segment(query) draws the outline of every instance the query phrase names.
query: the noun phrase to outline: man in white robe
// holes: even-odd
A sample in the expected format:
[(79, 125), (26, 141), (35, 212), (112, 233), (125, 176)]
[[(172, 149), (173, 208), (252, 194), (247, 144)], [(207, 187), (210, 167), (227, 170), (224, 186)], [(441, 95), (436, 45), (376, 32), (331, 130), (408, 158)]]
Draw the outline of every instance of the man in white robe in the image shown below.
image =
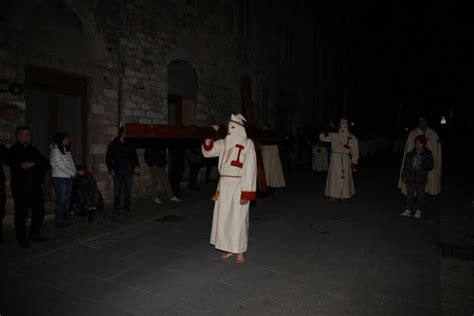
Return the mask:
[[(442, 159), (442, 149), (438, 134), (428, 126), (428, 122), (427, 118), (423, 116), (419, 118), (419, 127), (415, 128), (409, 134), (405, 146), (404, 154), (402, 162), (402, 167), (403, 167), (406, 154), (414, 149), (414, 140), (417, 135), (424, 135), (427, 141), (426, 146), (432, 153), (434, 161), (434, 167), (428, 174), (428, 179), (425, 191), (431, 195), (438, 195), (441, 191), (441, 181)], [(406, 186), (403, 182), (400, 177), (398, 185), (402, 193), (406, 195)]]
[[(256, 188), (257, 168), (255, 148), (252, 140), (247, 138), (244, 125), (245, 119), (242, 115), (232, 115), (228, 127), (228, 133), (225, 139), (216, 141), (207, 138), (202, 146), (203, 155), (207, 158), (218, 157), (218, 169), (220, 176), (217, 191), (213, 198), (215, 202), (210, 242), (217, 249), (225, 252), (222, 256), (223, 260), (237, 254), (237, 263), (244, 263), (244, 254), (247, 250), (249, 219), (249, 201), (256, 199)], [(217, 130), (218, 126), (212, 126)]]
[(341, 119), (338, 132), (331, 132), (321, 133), (319, 137), (321, 141), (331, 143), (331, 153), (328, 174), (325, 191), (325, 195), (329, 197), (329, 201), (334, 201), (337, 199), (347, 199), (355, 194), (355, 190), (353, 180), (352, 173), (356, 171), (358, 162), (359, 155), (358, 140), (353, 134), (349, 133), (349, 129), (347, 120)]
[[(266, 181), (267, 186), (271, 188), (282, 188), (286, 186), (282, 165), (281, 163), (279, 149), (277, 145), (273, 144), (269, 145), (261, 145), (262, 159), (263, 164), (265, 173)], [(270, 127), (268, 124), (264, 126), (261, 129), (266, 130), (270, 129)]]

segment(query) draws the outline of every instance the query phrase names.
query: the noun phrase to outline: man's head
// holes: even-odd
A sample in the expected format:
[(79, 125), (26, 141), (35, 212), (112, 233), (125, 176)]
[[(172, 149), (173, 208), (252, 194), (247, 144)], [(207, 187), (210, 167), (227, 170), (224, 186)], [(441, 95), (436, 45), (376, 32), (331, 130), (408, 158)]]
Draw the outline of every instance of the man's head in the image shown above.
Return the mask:
[(21, 144), (27, 144), (31, 143), (32, 134), (30, 128), (26, 126), (20, 126), (16, 128), (15, 133), (17, 141)]
[(419, 151), (424, 149), (426, 145), (427, 141), (426, 137), (422, 135), (419, 135), (415, 137), (414, 141), (416, 150), (418, 150)]
[(422, 130), (426, 130), (428, 126), (428, 120), (426, 116), (420, 116), (418, 122), (419, 126)]

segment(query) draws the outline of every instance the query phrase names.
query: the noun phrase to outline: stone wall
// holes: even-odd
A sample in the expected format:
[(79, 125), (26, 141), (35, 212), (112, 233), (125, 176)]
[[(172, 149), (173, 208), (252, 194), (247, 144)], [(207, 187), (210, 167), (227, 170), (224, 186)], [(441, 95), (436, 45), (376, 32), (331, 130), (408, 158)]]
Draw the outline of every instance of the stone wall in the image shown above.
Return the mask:
[[(177, 59), (191, 65), (197, 75), (196, 120), (197, 125), (208, 125), (212, 120), (224, 124), (230, 114), (242, 111), (239, 86), (241, 77), (252, 78), (255, 104), (267, 117), (259, 116), (259, 122), (275, 120), (277, 89), (295, 92), (304, 103), (287, 105), (305, 118), (304, 106), (313, 94), (312, 68), (311, 51), (311, 32), (295, 37), (295, 46), (303, 50), (296, 61), (282, 62), (282, 25), (291, 25), (295, 34), (308, 23), (304, 7), (291, 8), (295, 15), (290, 19), (282, 18), (288, 8), (271, 1), (250, 1), (252, 14), (250, 38), (240, 32), (239, 9), (240, 1), (222, 0), (218, 1), (124, 0), (80, 1), (76, 0), (42, 1), (11, 0), (1, 3), (0, 38), (0, 80), (10, 83), (16, 81), (25, 82), (25, 67), (33, 66), (57, 70), (86, 77), (88, 81), (87, 164), (99, 181), (99, 186), (108, 200), (111, 196), (112, 183), (103, 160), (108, 142), (116, 135), (119, 76), (123, 77), (123, 120), (127, 122), (166, 124), (168, 119), (168, 65)], [(10, 144), (14, 142), (13, 127), (24, 123), (25, 95), (15, 96), (3, 91), (0, 95), (0, 107), (7, 107), (15, 115), (0, 117), (0, 142)], [(147, 193), (151, 187), (146, 168), (142, 168), (142, 175), (135, 180), (133, 193), (140, 196)], [(139, 154), (143, 166), (143, 153), (140, 149)]]

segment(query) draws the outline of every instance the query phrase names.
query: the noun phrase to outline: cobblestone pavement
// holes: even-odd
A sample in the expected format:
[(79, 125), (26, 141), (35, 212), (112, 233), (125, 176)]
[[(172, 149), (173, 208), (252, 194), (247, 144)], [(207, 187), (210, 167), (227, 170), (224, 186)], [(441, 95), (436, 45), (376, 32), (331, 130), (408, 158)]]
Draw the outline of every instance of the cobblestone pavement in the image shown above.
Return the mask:
[[(100, 219), (91, 224), (80, 219), (68, 230), (53, 229), (51, 224), (45, 225), (45, 233), (53, 238), (48, 244), (33, 244), (30, 249), (19, 249), (11, 239), (2, 247), (0, 283), (0, 315), (304, 315), (440, 315), (440, 253), (437, 243), (439, 236), (439, 210), (445, 203), (442, 196), (431, 201), (425, 219), (417, 220), (399, 217), (404, 202), (397, 190), (398, 160), (387, 158), (389, 164), (371, 166), (370, 161), (361, 161), (361, 171), (356, 175), (357, 196), (344, 203), (329, 203), (323, 197), (325, 174), (314, 173), (304, 168), (293, 171), (288, 178), (288, 187), (258, 201), (251, 211), (249, 250), (246, 264), (238, 265), (231, 260), (223, 262), (216, 251), (208, 244), (212, 211), (211, 195), (214, 186), (203, 186), (200, 191), (186, 192), (182, 203), (155, 205), (147, 201), (135, 202), (137, 216), (120, 224)], [(156, 219), (167, 214), (182, 215), (186, 219), (178, 222), (161, 222)]]

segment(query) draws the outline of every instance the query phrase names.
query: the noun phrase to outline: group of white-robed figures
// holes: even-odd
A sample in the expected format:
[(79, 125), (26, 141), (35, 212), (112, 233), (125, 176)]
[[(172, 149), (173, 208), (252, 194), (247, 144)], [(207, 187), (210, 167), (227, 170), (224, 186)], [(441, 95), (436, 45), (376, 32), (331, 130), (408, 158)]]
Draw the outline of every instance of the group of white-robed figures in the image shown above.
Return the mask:
[[(202, 145), (202, 153), (207, 158), (218, 157), (218, 171), (220, 176), (215, 195), (212, 197), (215, 203), (214, 208), (210, 243), (223, 253), (221, 258), (226, 259), (236, 255), (236, 263), (243, 263), (245, 259), (244, 255), (247, 250), (249, 221), (249, 202), (256, 199), (257, 169), (257, 161), (254, 143), (247, 136), (245, 128), (245, 119), (241, 114), (232, 115), (228, 124), (228, 132), (225, 139), (215, 141), (207, 138)], [(341, 199), (348, 199), (355, 194), (353, 174), (357, 169), (359, 154), (358, 141), (356, 137), (349, 132), (349, 126), (347, 120), (341, 119), (338, 132), (326, 132), (319, 135), (321, 141), (331, 143), (330, 160), (325, 191), (325, 195), (332, 200)], [(433, 153), (434, 161), (434, 169), (429, 173), (426, 191), (432, 195), (440, 194), (441, 184), (441, 146), (438, 135), (428, 127), (426, 118), (420, 118), (418, 128), (410, 132), (405, 147), (405, 154), (413, 149), (415, 136), (424, 135), (428, 141), (426, 146)], [(404, 194), (407, 192), (401, 180), (399, 186)], [(213, 125), (214, 129), (219, 130), (218, 125)]]
[[(357, 170), (359, 155), (359, 148), (357, 138), (349, 132), (349, 126), (347, 120), (341, 119), (338, 132), (324, 132), (319, 135), (319, 139), (324, 142), (330, 143), (330, 159), (326, 184), (325, 193), (330, 201), (350, 199), (355, 193), (355, 188), (353, 178), (353, 173)], [(438, 195), (441, 191), (441, 180), (442, 154), (441, 145), (438, 134), (428, 126), (428, 122), (426, 117), (420, 117), (419, 122), (419, 126), (410, 132), (406, 141), (402, 165), (406, 154), (414, 149), (414, 140), (418, 135), (422, 135), (426, 137), (427, 141), (426, 147), (432, 152), (434, 159), (434, 167), (428, 174), (428, 179), (426, 187), (426, 192), (431, 195)], [(400, 177), (398, 186), (402, 193), (406, 195), (406, 185), (402, 182)]]

